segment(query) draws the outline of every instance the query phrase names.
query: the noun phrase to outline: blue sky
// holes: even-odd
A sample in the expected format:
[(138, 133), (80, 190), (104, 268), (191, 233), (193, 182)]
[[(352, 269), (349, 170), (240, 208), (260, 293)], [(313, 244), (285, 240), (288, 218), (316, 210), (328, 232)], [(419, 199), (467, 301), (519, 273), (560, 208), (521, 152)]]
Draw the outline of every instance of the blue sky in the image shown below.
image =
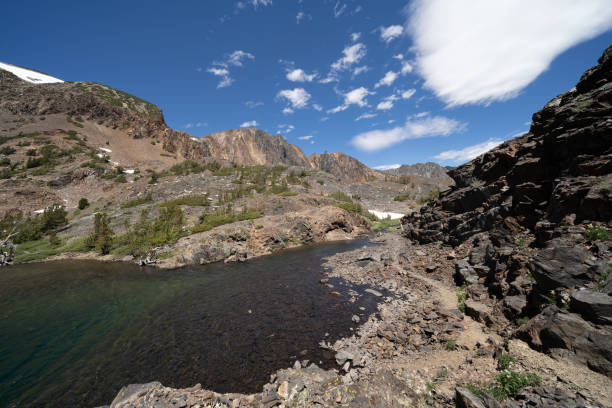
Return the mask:
[(592, 66), (612, 40), (612, 2), (605, 0), (556, 0), (501, 2), (482, 0), (456, 1), (248, 0), (116, 1), (94, 2), (60, 1), (6, 2), (0, 15), (0, 61), (35, 68), (64, 80), (100, 82), (136, 95), (162, 107), (168, 126), (200, 136), (213, 132), (252, 124), (271, 133), (281, 132), (289, 142), (299, 145), (306, 153), (343, 151), (371, 166), (432, 161), (453, 165), (528, 129), (531, 115), (556, 95), (573, 87), (584, 70)]

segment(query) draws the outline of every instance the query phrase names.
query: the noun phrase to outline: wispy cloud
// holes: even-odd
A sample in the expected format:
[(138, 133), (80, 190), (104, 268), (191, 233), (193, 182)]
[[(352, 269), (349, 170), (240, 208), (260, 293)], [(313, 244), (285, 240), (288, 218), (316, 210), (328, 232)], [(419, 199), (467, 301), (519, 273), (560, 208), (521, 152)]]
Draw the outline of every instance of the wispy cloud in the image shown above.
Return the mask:
[(401, 167), (401, 164), (390, 164), (388, 165), (382, 165), (373, 167), (373, 169), (378, 170), (384, 171), (394, 169)]
[(367, 106), (367, 102), (366, 97), (375, 93), (369, 91), (364, 87), (360, 87), (343, 94), (344, 102), (343, 104), (332, 109), (328, 110), (328, 113), (335, 113), (346, 110), (351, 105), (356, 105), (360, 107)]
[(366, 113), (362, 114), (355, 119), (355, 121), (359, 121), (361, 120), (373, 118), (377, 116), (377, 114), (371, 113)]
[(298, 137), (299, 140), (309, 140), (313, 139), (313, 136), (311, 135), (308, 135), (304, 136)]
[(283, 133), (287, 134), (295, 130), (295, 126), (290, 124), (279, 124), (278, 127), (278, 133)]
[(404, 27), (400, 25), (390, 25), (392, 26), (385, 27), (381, 27), (380, 30), (381, 34), (381, 38), (384, 42), (388, 43), (403, 34), (404, 28)]
[(253, 120), (252, 121), (248, 121), (241, 124), (240, 126), (241, 128), (252, 127), (258, 126), (260, 124), (257, 121)]
[(211, 67), (206, 71), (221, 78), (216, 88), (223, 88), (231, 85), (234, 81), (230, 74), (230, 66), (242, 67), (245, 60), (251, 60), (255, 58), (253, 54), (240, 50), (236, 50), (231, 53), (226, 55), (222, 61), (214, 61)]
[(467, 124), (441, 116), (435, 116), (421, 119), (409, 119), (403, 126), (399, 126), (391, 129), (379, 130), (375, 130), (359, 134), (352, 139), (351, 143), (360, 150), (369, 151), (377, 151), (399, 143), (405, 140), (439, 136), (445, 136), (463, 131)]
[(577, 2), (573, 0), (524, 0), (502, 1), (476, 0), (457, 1), (435, 0), (415, 0), (405, 10), (407, 17), (407, 28), (413, 38), (418, 71), (425, 78), (425, 86), (433, 91), (439, 98), (450, 106), (468, 104), (486, 104), (516, 97), (519, 92), (546, 70), (557, 56), (573, 46), (598, 35), (612, 28), (612, 2), (608, 0), (594, 0)]
[(223, 88), (229, 86), (233, 83), (233, 79), (228, 75), (230, 75), (229, 70), (225, 68), (212, 67), (206, 70), (208, 72), (216, 76), (222, 77), (221, 78), (217, 86), (217, 88)]
[(337, 18), (341, 16), (346, 10), (347, 6), (346, 4), (343, 4), (339, 1), (337, 1), (334, 7), (334, 17)]
[(436, 159), (443, 161), (447, 161), (455, 163), (462, 163), (473, 159), (503, 143), (502, 139), (495, 139), (491, 138), (484, 142), (464, 148), (460, 150), (450, 150), (442, 152), (435, 156)]
[(250, 101), (245, 102), (245, 104), (249, 109), (253, 109), (264, 105), (264, 102), (258, 101), (254, 101), (248, 100)]
[(250, 5), (254, 8), (257, 9), (260, 7), (265, 7), (271, 5), (272, 5), (272, 0), (243, 0), (245, 1), (240, 1), (236, 3), (236, 7), (239, 9), (243, 9)]

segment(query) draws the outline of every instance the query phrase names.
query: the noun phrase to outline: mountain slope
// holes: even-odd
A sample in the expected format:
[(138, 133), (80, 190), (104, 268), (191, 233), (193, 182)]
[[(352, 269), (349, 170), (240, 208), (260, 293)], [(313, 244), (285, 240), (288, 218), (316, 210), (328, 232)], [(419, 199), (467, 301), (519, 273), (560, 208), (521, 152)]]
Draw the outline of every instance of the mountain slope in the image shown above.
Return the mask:
[(356, 159), (341, 152), (331, 153), (326, 152), (322, 154), (313, 154), (309, 156), (310, 163), (313, 168), (330, 173), (342, 180), (350, 180), (356, 182), (364, 182), (379, 179), (383, 177), (381, 173), (369, 168)]
[(408, 165), (404, 164), (397, 168), (393, 169), (386, 170), (385, 173), (401, 176), (402, 175), (416, 175), (429, 178), (445, 180), (452, 181), (447, 174), (447, 170), (441, 166), (436, 163), (430, 162), (424, 163), (417, 163)]
[[(234, 129), (210, 134), (200, 138), (196, 138), (187, 133), (170, 129), (165, 123), (162, 112), (158, 107), (137, 97), (104, 85), (87, 82), (30, 83), (20, 79), (8, 71), (0, 69), (0, 119), (4, 124), (29, 118), (28, 122), (33, 123), (35, 118), (53, 115), (63, 115), (81, 118), (83, 122), (82, 133), (89, 138), (88, 132), (92, 127), (95, 133), (121, 133), (134, 140), (147, 139), (141, 141), (140, 145), (159, 142), (164, 151), (174, 156), (175, 162), (187, 159), (202, 162), (216, 161), (241, 165), (274, 165), (297, 166), (328, 171), (344, 181), (365, 181), (379, 174), (358, 161), (343, 154), (317, 155), (314, 160), (307, 158), (300, 148), (288, 143), (281, 135), (272, 135), (257, 129)], [(36, 126), (28, 126), (24, 131), (46, 131), (56, 128), (57, 123), (38, 122)], [(1, 135), (9, 136), (14, 127), (0, 128)], [(132, 157), (131, 162), (147, 162), (150, 157)], [(148, 151), (143, 145), (142, 149), (130, 148), (132, 155)], [(130, 166), (134, 163), (120, 163)]]

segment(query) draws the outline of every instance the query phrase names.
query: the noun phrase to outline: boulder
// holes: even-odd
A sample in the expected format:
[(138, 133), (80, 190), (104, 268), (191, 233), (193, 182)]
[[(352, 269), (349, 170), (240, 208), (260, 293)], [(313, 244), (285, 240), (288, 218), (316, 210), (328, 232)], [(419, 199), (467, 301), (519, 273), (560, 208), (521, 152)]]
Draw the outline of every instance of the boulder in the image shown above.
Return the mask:
[(544, 290), (551, 290), (559, 288), (572, 288), (583, 285), (592, 281), (595, 275), (585, 263), (588, 253), (580, 247), (554, 246), (541, 251), (538, 255), (528, 266), (538, 284), (538, 287)]
[(484, 404), (482, 400), (473, 394), (467, 389), (462, 387), (457, 387), (455, 397), (455, 406), (458, 408), (488, 408)]
[(515, 333), (515, 336), (524, 340), (534, 349), (550, 354), (554, 357), (564, 359), (568, 358), (576, 362), (587, 365), (590, 369), (612, 377), (612, 330), (608, 327), (597, 327), (581, 318), (578, 314), (570, 313), (555, 306), (551, 305), (518, 329)]
[(579, 289), (571, 295), (571, 301), (570, 306), (571, 310), (580, 314), (585, 319), (595, 323), (611, 325), (612, 323), (612, 297), (605, 293), (597, 292), (587, 289)]

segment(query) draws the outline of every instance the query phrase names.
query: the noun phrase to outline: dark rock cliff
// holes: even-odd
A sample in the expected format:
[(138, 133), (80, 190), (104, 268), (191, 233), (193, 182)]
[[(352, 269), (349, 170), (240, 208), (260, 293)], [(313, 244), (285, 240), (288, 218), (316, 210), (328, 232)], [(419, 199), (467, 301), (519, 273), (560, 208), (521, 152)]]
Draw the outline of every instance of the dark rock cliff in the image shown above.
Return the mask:
[[(534, 348), (558, 358), (571, 359), (607, 376), (612, 376), (612, 279), (611, 274), (612, 178), (612, 45), (603, 53), (596, 66), (585, 72), (575, 88), (553, 99), (534, 115), (530, 131), (449, 172), (457, 185), (439, 196), (438, 200), (401, 219), (405, 237), (424, 243), (440, 241), (454, 246), (467, 243), (473, 246), (469, 256), (456, 262), (455, 279), (458, 285), (466, 285), (466, 312), (509, 334), (524, 339)], [(491, 315), (485, 316), (477, 304), (490, 305)]]

